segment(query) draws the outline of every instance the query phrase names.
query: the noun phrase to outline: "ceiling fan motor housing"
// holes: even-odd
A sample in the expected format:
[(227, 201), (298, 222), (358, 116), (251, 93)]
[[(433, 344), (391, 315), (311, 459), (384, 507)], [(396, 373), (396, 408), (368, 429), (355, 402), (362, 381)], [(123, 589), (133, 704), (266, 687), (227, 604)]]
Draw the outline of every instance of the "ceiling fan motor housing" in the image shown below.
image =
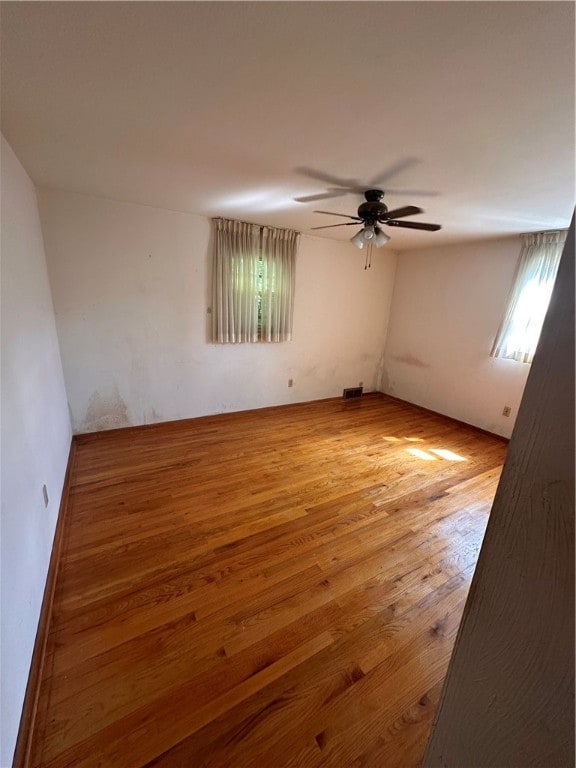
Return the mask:
[(364, 221), (373, 223), (377, 222), (380, 218), (384, 217), (388, 210), (387, 206), (383, 203), (378, 201), (368, 201), (360, 205), (358, 209), (358, 217)]

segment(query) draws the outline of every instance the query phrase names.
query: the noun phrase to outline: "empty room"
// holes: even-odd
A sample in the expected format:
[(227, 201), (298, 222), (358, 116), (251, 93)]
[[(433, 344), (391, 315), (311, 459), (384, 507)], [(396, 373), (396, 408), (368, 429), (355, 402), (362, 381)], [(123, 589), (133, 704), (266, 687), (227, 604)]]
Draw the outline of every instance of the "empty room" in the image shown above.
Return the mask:
[(1, 768), (369, 768), (567, 768), (574, 763), (574, 82), (574, 3), (564, 2), (23, 2), (1, 2)]

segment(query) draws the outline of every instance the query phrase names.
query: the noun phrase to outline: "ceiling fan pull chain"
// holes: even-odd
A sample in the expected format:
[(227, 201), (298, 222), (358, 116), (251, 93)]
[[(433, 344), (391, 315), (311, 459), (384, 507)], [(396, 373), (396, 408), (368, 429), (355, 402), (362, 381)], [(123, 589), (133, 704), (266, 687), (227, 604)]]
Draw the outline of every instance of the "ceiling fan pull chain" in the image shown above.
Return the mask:
[(371, 242), (370, 242), (367, 247), (366, 251), (365, 264), (364, 268), (365, 270), (371, 268), (372, 247), (373, 247)]

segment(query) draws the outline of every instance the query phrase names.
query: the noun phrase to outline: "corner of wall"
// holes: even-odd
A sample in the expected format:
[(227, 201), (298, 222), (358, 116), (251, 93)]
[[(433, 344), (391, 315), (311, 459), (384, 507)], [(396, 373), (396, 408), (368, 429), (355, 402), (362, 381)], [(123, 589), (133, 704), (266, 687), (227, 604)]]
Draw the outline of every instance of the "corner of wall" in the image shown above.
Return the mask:
[(1, 334), (2, 338), (1, 382), (1, 476), (2, 643), (1, 684), (2, 723), (0, 765), (11, 765), (32, 657), (71, 441), (71, 428), (35, 187), (3, 135), (1, 139), (2, 189), (2, 232)]

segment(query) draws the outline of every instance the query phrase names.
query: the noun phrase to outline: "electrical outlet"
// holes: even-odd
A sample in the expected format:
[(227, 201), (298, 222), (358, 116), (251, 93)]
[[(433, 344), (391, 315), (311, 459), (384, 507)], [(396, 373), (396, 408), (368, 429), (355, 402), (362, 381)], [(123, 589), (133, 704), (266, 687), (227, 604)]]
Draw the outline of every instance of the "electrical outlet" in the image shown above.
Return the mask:
[(504, 406), (502, 413), (503, 416), (508, 417), (510, 416), (511, 412), (511, 407), (509, 406)]
[(48, 494), (46, 485), (44, 484), (42, 488), (43, 497), (44, 499), (45, 507), (47, 507), (49, 502)]
[(291, 377), (289, 380), (288, 378), (288, 387), (293, 387), (294, 381)]

